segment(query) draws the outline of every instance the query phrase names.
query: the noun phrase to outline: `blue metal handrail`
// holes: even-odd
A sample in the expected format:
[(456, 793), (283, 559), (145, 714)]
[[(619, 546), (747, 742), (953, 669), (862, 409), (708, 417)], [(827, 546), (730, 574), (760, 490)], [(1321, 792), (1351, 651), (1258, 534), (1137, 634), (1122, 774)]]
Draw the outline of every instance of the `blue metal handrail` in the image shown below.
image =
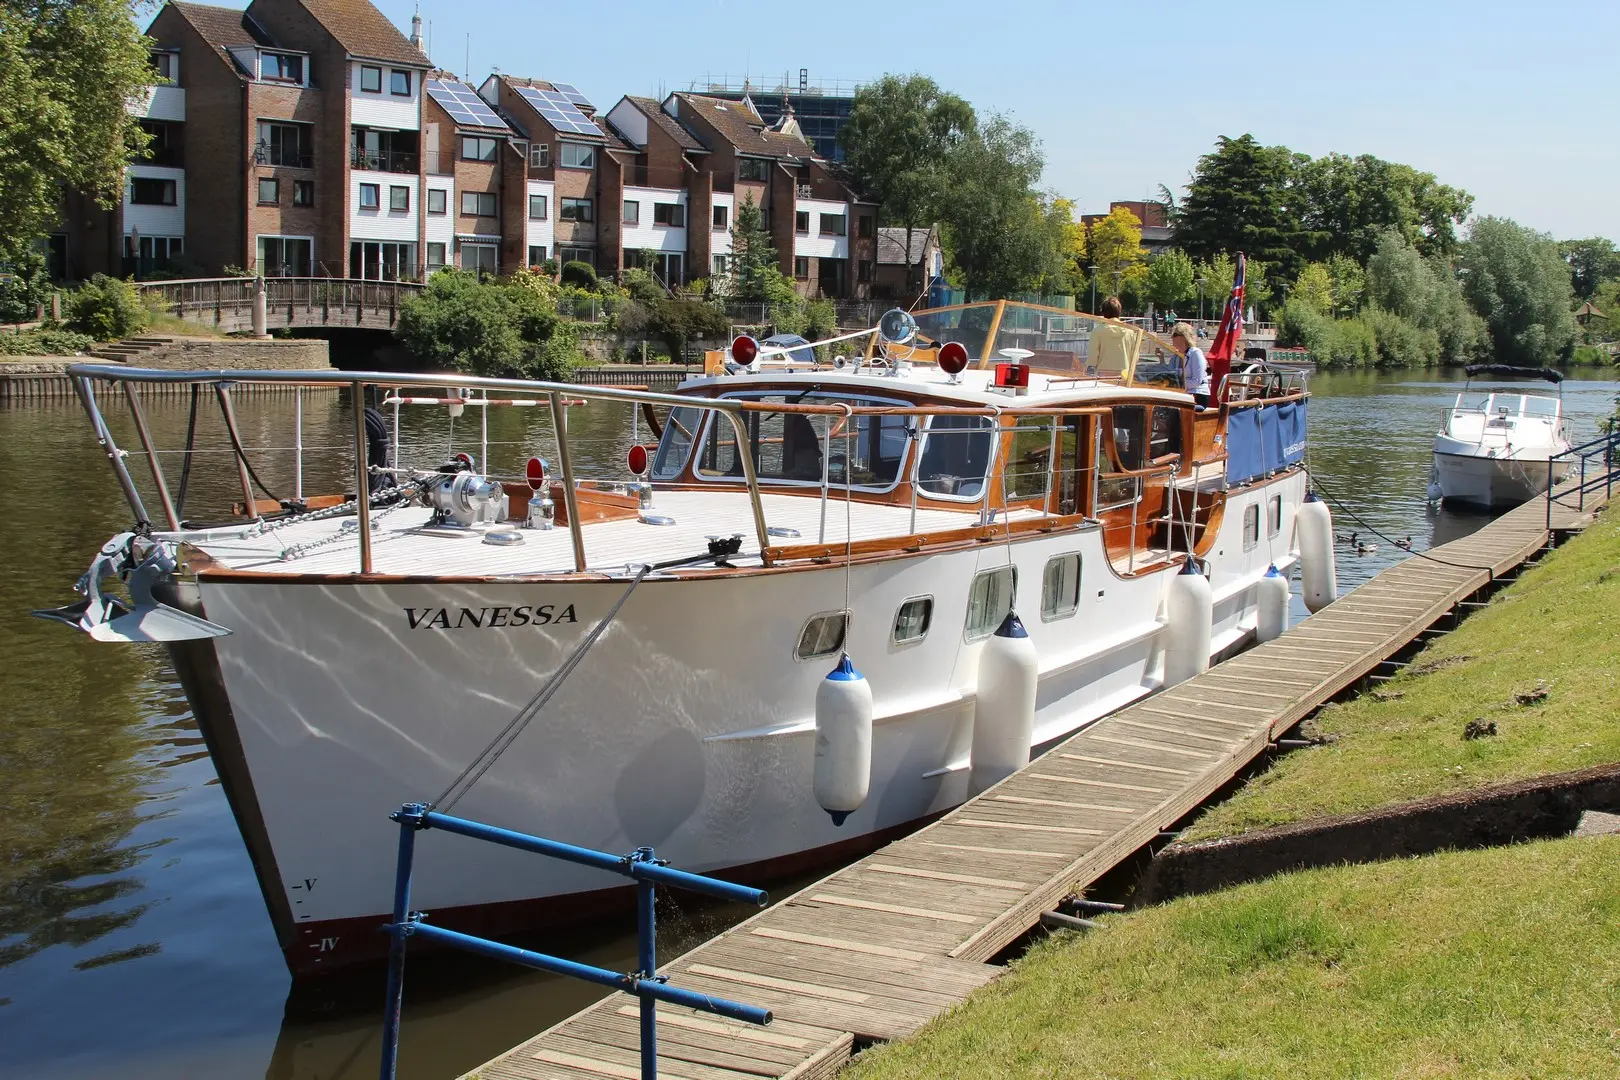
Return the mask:
[[(1556, 497), (1563, 498), (1573, 494), (1577, 495), (1577, 509), (1584, 511), (1585, 493), (1603, 485), (1606, 498), (1611, 498), (1618, 465), (1620, 467), (1620, 423), (1603, 435), (1553, 456), (1548, 463), (1548, 484), (1546, 492), (1546, 529), (1551, 530), (1551, 510), (1555, 498), (1553, 481), (1555, 461), (1579, 461), (1579, 476), (1573, 492), (1566, 489)], [(1595, 458), (1603, 465), (1602, 473), (1588, 478), (1587, 463)]]
[[(613, 988), (637, 996), (640, 1003), (640, 1051), (642, 1080), (655, 1080), (657, 1073), (656, 1002), (663, 1001), (758, 1025), (771, 1023), (771, 1011), (670, 985), (656, 970), (655, 886), (660, 884), (763, 907), (769, 898), (764, 891), (674, 869), (657, 860), (650, 846), (622, 856), (580, 847), (432, 811), (425, 804), (408, 803), (390, 816), (400, 827), (393, 919), (382, 928), (391, 935), (381, 1070), (381, 1080), (394, 1080), (397, 1064), (406, 943), (412, 935), (480, 955)], [(617, 874), (637, 881), (639, 971), (621, 973), (425, 924), (426, 913), (409, 911), (416, 833), (432, 828)]]

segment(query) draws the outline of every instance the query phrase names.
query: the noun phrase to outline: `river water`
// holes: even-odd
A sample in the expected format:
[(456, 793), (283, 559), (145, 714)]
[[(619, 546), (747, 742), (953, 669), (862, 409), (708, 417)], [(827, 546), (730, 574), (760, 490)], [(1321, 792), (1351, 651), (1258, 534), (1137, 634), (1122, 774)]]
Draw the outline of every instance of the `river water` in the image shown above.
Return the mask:
[[(98, 546), (131, 518), (77, 404), (65, 402), (0, 408), (0, 461), (13, 511), (0, 516), (0, 700), (0, 1055), (0, 1075), (113, 1078), (197, 1076), (332, 1080), (375, 1076), (380, 1033), (381, 973), (368, 972), (312, 987), (291, 987), (246, 854), (182, 693), (160, 648), (96, 643), (61, 625), (26, 617), (29, 609), (63, 604)], [(1349, 516), (1419, 550), (1477, 529), (1485, 518), (1426, 508), (1431, 435), (1460, 384), (1442, 375), (1334, 374), (1312, 380), (1309, 461), (1321, 487), (1333, 497), (1337, 532), (1368, 531)], [(448, 1077), (469, 1069), (599, 996), (584, 984), (457, 958), (427, 958), (411, 963), (400, 1073), (408, 1078)], [(633, 424), (624, 407), (594, 405), (570, 411), (580, 475), (616, 476)], [(188, 514), (201, 517), (240, 498), (217, 413), (204, 399), (198, 426), (199, 468), (190, 485)], [(490, 419), (490, 461), (496, 470), (517, 472), (531, 451), (556, 459), (537, 410), (501, 410)], [(735, 909), (660, 907), (661, 955), (672, 956), (747, 913)], [(633, 928), (620, 925), (544, 943), (577, 959), (621, 970), (634, 968)], [(479, 453), (480, 435), (472, 409), (453, 433), (441, 409), (411, 415), (405, 442), (423, 452), (451, 446)], [(1620, 386), (1576, 376), (1562, 387), (1577, 442), (1594, 436)], [(276, 394), (237, 402), (246, 445), (266, 446), (291, 428), (292, 398)], [(352, 416), (334, 394), (304, 399), (305, 447), (341, 447), (352, 430)], [(1377, 552), (1338, 551), (1341, 592), (1409, 554), (1380, 539)], [(148, 404), (148, 417), (160, 446), (183, 447), (189, 407), (179, 398)], [(289, 452), (263, 458), (262, 479), (280, 495), (296, 485)], [(335, 454), (329, 471), (302, 477), (308, 492), (336, 490), (344, 479)], [(136, 445), (121, 409), (109, 419), (123, 446)], [(172, 486), (180, 466), (177, 455), (167, 463)]]

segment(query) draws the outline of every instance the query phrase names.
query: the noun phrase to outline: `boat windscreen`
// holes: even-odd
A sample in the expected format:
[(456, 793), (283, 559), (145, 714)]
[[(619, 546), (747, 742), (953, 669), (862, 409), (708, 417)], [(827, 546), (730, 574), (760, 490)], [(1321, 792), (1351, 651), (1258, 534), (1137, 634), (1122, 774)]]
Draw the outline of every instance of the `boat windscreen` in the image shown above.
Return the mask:
[(920, 332), (915, 346), (917, 361), (934, 361), (939, 345), (959, 341), (973, 358), (987, 364), (1003, 359), (1003, 350), (1018, 349), (1029, 352), (1026, 362), (1039, 371), (1131, 381), (1134, 373), (1151, 381), (1179, 381), (1181, 358), (1166, 337), (1132, 323), (1102, 319), (1087, 313), (1012, 301), (1002, 304), (987, 302), (913, 313)]

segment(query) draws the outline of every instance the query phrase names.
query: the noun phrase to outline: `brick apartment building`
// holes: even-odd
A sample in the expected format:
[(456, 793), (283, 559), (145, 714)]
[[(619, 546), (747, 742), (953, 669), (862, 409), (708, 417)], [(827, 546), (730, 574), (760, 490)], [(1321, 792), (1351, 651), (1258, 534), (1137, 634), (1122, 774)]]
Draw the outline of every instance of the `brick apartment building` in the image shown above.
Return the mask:
[(232, 266), (268, 276), (329, 276), (377, 280), (418, 279), (445, 265), (498, 273), (552, 259), (587, 261), (604, 275), (641, 265), (672, 285), (725, 270), (737, 205), (751, 197), (763, 210), (782, 266), (805, 296), (869, 297), (877, 264), (876, 205), (860, 200), (800, 132), (790, 113), (768, 125), (753, 104), (678, 92), (662, 102), (628, 96), (603, 115), (571, 85), (493, 74), (476, 89), (431, 64), (421, 48), (419, 22), (408, 38), (367, 0), (253, 0), (245, 11), (170, 0), (147, 29), (162, 84), (134, 107), (153, 138), (151, 158), (129, 165), (123, 205), (108, 215), (70, 201), (51, 254), (64, 277), (176, 269), (213, 276)]
[(1145, 201), (1115, 201), (1110, 203), (1109, 214), (1086, 214), (1081, 217), (1082, 226), (1089, 232), (1096, 222), (1103, 220), (1116, 210), (1122, 208), (1131, 212), (1141, 223), (1141, 247), (1151, 255), (1160, 254), (1174, 248), (1174, 229), (1169, 223), (1165, 207), (1162, 203)]

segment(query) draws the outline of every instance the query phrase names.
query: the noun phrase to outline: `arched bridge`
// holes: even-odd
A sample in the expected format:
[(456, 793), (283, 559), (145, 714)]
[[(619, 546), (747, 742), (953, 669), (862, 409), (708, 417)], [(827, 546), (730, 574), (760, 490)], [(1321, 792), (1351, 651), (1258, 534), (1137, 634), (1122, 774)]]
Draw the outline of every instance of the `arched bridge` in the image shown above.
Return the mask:
[(280, 277), (260, 279), (234, 277), (218, 279), (196, 279), (138, 283), (144, 299), (160, 305), (173, 315), (223, 333), (254, 332), (255, 296), (262, 283), (265, 295), (265, 333), (282, 328), (356, 328), (390, 330), (396, 326), (402, 300), (422, 292), (421, 284), (325, 278)]

